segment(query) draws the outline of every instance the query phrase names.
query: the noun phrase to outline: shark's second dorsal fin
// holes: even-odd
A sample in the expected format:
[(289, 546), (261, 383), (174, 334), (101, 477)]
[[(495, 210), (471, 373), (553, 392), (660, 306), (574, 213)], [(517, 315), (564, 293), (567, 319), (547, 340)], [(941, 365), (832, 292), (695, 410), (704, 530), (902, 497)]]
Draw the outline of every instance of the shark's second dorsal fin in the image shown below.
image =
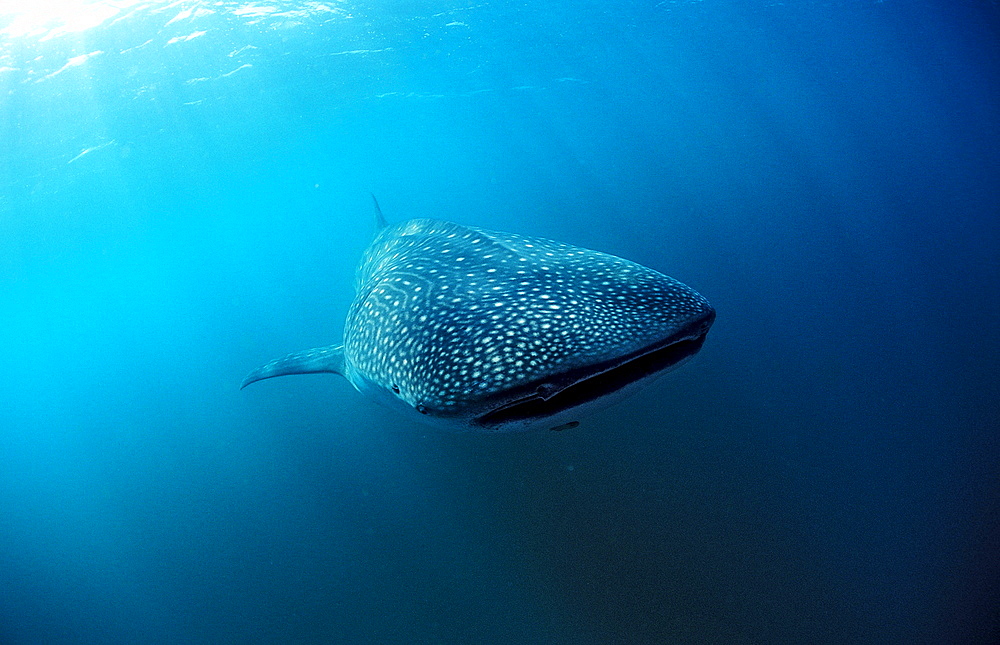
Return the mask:
[(374, 205), (374, 209), (376, 232), (377, 233), (388, 226), (388, 224), (382, 212), (375, 196), (370, 193)]
[(344, 374), (344, 357), (342, 344), (312, 349), (290, 354), (282, 358), (270, 362), (252, 371), (244, 380), (241, 385), (241, 389), (254, 382), (273, 377), (292, 374), (323, 373), (333, 373)]

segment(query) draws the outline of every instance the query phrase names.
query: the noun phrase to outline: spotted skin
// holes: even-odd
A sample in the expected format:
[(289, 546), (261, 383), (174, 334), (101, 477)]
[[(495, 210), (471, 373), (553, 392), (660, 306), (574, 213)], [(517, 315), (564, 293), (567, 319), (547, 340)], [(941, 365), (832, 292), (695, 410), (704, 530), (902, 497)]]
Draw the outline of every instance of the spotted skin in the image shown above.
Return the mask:
[[(364, 254), (356, 274), (357, 295), (347, 315), (343, 345), (291, 355), (255, 370), (244, 383), (288, 373), (331, 371), (343, 374), (360, 390), (441, 425), (490, 431), (524, 429), (539, 426), (574, 428), (577, 402), (570, 400), (551, 410), (530, 411), (511, 419), (491, 420), (491, 414), (527, 399), (546, 400), (581, 382), (618, 367), (618, 375), (629, 369), (631, 358), (676, 344), (697, 342), (688, 352), (696, 352), (715, 315), (706, 299), (680, 282), (628, 260), (550, 240), (480, 229), (434, 219), (415, 219), (383, 228)], [(657, 373), (675, 365), (669, 356), (664, 366), (646, 369)], [(600, 389), (580, 404), (602, 398)]]

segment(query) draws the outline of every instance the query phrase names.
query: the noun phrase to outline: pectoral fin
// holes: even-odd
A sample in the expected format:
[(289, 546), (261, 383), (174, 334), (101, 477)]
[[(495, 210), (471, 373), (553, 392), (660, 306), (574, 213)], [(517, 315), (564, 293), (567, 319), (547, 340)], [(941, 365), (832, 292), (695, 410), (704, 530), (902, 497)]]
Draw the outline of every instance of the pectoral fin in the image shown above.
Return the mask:
[(269, 378), (292, 374), (327, 373), (344, 374), (344, 358), (342, 345), (336, 345), (293, 353), (270, 362), (250, 372), (241, 384), (241, 389), (254, 382)]

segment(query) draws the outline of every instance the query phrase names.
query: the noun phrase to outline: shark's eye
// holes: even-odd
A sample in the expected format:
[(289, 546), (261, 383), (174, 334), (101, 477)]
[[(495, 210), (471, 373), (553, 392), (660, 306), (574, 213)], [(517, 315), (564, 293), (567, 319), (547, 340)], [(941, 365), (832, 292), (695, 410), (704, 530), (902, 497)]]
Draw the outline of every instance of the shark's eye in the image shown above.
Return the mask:
[(536, 387), (536, 394), (543, 398), (547, 398), (553, 394), (556, 391), (556, 387), (554, 385), (547, 383), (542, 383)]
[(423, 414), (427, 414), (428, 412), (426, 407), (422, 404), (417, 404), (416, 409), (419, 413)]
[(401, 393), (400, 392), (399, 386), (394, 384), (393, 386), (392, 384), (392, 391), (397, 394)]

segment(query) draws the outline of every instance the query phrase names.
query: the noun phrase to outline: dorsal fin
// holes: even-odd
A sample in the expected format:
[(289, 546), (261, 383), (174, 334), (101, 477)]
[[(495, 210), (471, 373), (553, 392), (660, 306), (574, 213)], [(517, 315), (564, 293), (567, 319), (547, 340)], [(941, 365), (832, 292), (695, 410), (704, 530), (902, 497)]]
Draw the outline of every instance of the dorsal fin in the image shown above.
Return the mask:
[(377, 200), (374, 194), (370, 193), (374, 205), (375, 213), (375, 217), (376, 233), (377, 233), (388, 226), (387, 222), (381, 210)]
[(252, 371), (244, 380), (241, 385), (241, 389), (254, 382), (273, 377), (292, 374), (323, 373), (333, 373), (344, 374), (344, 357), (342, 345), (334, 345), (326, 347), (317, 348), (294, 353), (270, 362)]

